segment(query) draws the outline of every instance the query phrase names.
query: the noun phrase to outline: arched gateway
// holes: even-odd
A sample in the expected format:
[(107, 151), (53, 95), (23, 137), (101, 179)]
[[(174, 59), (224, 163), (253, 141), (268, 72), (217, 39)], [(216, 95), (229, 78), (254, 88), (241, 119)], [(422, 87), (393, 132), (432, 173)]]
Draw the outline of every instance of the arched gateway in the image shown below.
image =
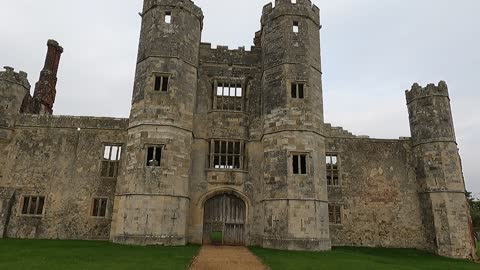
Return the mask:
[(203, 244), (220, 243), (224, 245), (245, 245), (245, 228), (246, 206), (243, 200), (231, 194), (222, 194), (211, 198), (206, 201), (204, 207)]

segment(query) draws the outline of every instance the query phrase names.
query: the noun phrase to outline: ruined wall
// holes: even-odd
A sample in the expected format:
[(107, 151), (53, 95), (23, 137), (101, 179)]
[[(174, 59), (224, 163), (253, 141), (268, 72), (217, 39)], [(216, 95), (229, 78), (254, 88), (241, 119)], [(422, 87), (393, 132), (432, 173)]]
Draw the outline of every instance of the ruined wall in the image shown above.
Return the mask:
[[(111, 216), (114, 198), (116, 179), (104, 178), (100, 177), (100, 168), (105, 143), (125, 144), (128, 119), (81, 117), (20, 115), (17, 120), (14, 138), (11, 142), (11, 150), (8, 154), (6, 163), (6, 173), (0, 183), (0, 187), (7, 187), (16, 191), (11, 212), (11, 216), (5, 236), (15, 238), (83, 239), (108, 239), (110, 230)], [(41, 195), (46, 197), (44, 212), (41, 217), (26, 216), (21, 213), (23, 195)], [(109, 201), (106, 218), (99, 218), (91, 217), (92, 206), (94, 197), (108, 197)]]
[(328, 196), (330, 203), (342, 205), (342, 220), (341, 224), (330, 225), (330, 232), (333, 246), (358, 246), (430, 249), (426, 236), (426, 231), (422, 222), (423, 217), (413, 164), (413, 156), (410, 140), (384, 140), (356, 137), (338, 129), (329, 129), (331, 137), (327, 138), (327, 153), (338, 155), (340, 173), (339, 180), (341, 186), (328, 186)]
[[(261, 147), (258, 142), (261, 132), (261, 49), (253, 46), (250, 51), (240, 48), (236, 50), (230, 50), (226, 47), (211, 48), (210, 43), (201, 44), (200, 51), (199, 79), (194, 122), (194, 142), (192, 156), (193, 163), (190, 181), (190, 193), (191, 197), (189, 227), (190, 242), (202, 244), (203, 206), (207, 198), (223, 192), (232, 193), (246, 202), (248, 217), (247, 218), (246, 241), (248, 245), (259, 245), (262, 232), (260, 208), (259, 206), (261, 185), (259, 180), (261, 176)], [(208, 168), (209, 143), (214, 139), (239, 140), (245, 143), (246, 164), (244, 169), (231, 171)], [(243, 90), (243, 111), (227, 111), (217, 110), (213, 103), (216, 92), (216, 83), (241, 83)]]

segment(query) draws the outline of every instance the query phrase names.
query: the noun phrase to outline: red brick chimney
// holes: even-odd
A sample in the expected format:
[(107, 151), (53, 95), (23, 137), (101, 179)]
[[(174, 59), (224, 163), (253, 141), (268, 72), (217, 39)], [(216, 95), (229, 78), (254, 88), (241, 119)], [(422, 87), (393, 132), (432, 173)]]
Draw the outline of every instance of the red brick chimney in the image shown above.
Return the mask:
[(44, 66), (43, 70), (41, 71), (39, 81), (36, 83), (33, 97), (37, 104), (36, 104), (34, 113), (39, 114), (52, 114), (56, 95), (57, 73), (59, 65), (61, 55), (63, 52), (63, 48), (54, 40), (48, 40), (47, 45), (48, 49)]

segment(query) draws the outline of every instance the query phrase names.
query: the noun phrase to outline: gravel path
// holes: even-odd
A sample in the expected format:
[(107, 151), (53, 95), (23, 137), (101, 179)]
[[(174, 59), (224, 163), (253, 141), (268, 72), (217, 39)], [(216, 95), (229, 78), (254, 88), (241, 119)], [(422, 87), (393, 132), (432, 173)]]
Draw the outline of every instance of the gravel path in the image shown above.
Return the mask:
[(267, 269), (256, 256), (255, 256), (245, 247), (210, 246), (203, 246), (189, 270), (267, 270)]

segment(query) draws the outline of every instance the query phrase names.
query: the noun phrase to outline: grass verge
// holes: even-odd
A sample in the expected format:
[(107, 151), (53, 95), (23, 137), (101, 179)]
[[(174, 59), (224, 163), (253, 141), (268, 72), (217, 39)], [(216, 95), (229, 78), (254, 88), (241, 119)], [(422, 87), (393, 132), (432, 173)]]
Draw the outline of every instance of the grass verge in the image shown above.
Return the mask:
[(283, 251), (264, 249), (256, 247), (251, 247), (250, 250), (256, 255), (268, 266), (273, 270), (318, 270), (322, 269), (335, 270), (438, 270), (480, 270), (480, 265), (469, 261), (449, 259), (421, 251), (408, 249), (356, 248), (351, 248), (347, 247), (335, 248), (329, 252), (311, 252)]
[(198, 252), (200, 246), (172, 247), (143, 247), (116, 245), (108, 242), (76, 241), (36, 240), (18, 240), (2, 239), (0, 242), (0, 269), (11, 270), (41, 270), (45, 269), (52, 270), (63, 270), (67, 269), (72, 270), (111, 270), (128, 270), (132, 269), (153, 270), (184, 270), (188, 266), (192, 259)]

